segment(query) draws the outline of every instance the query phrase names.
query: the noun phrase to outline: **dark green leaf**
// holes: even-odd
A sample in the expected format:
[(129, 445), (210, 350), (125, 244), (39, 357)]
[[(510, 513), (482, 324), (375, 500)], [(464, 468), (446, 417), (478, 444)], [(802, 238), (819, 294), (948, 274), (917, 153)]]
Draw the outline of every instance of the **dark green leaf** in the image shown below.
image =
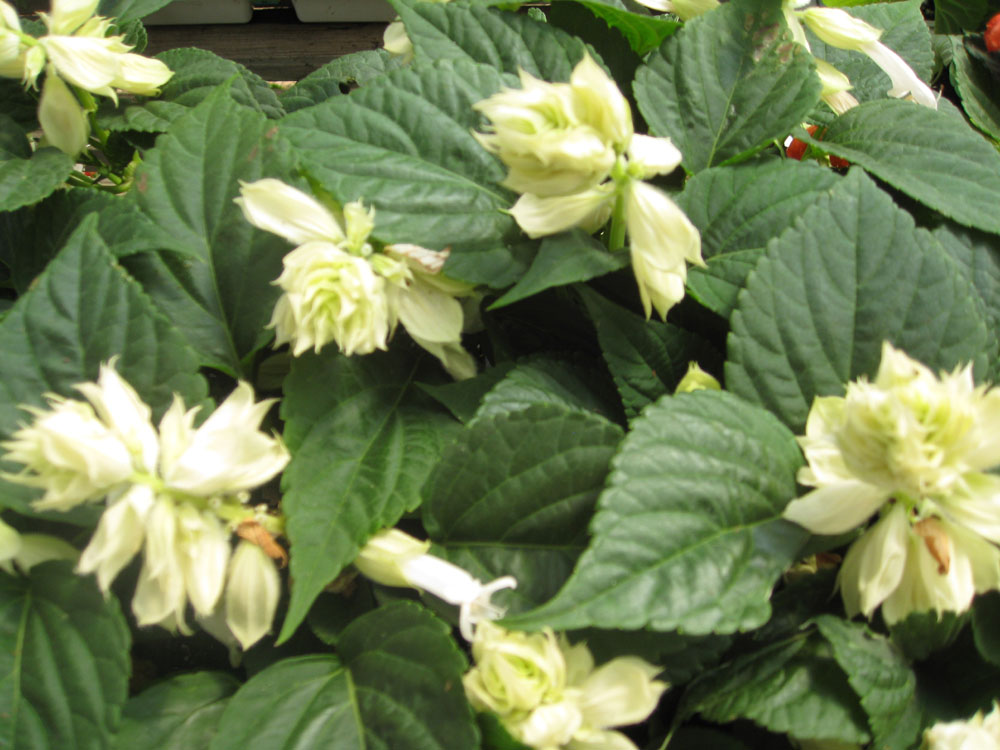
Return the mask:
[(908, 750), (915, 742), (920, 726), (920, 714), (915, 701), (916, 678), (900, 652), (883, 636), (875, 634), (862, 624), (851, 623), (833, 615), (822, 615), (814, 619), (819, 631), (831, 645), (834, 658), (847, 675), (848, 681), (858, 696), (868, 717), (873, 743), (880, 750)]
[(904, 619), (894, 624), (890, 629), (890, 634), (893, 641), (911, 661), (922, 661), (927, 659), (935, 652), (947, 648), (964, 629), (969, 619), (968, 613), (942, 612), (927, 611), (923, 612), (912, 612)]
[(396, 602), (360, 617), (340, 635), (337, 655), (311, 655), (283, 660), (259, 672), (234, 695), (225, 711), (210, 750), (263, 750), (328, 747), (334, 750), (363, 750), (367, 748), (405, 748), (409, 750), (469, 750), (478, 747), (478, 734), (460, 682), (467, 664), (441, 621), (414, 603)]
[(453, 248), (446, 271), (455, 277), (500, 287), (512, 284), (525, 269), (505, 245), (505, 238), (519, 237), (513, 219), (503, 211), (512, 203), (510, 192), (496, 185), (505, 177), (505, 170), (470, 134), (481, 122), (471, 105), (497, 92), (504, 80), (490, 67), (469, 62), (444, 60), (420, 70), (398, 70), (349, 94), (291, 114), (283, 121), (282, 131), (298, 150), (302, 164), (339, 202), (360, 199), (375, 206), (376, 236), (383, 241), (412, 243), (434, 249)]
[(711, 368), (718, 363), (719, 356), (704, 341), (690, 333), (673, 325), (643, 318), (613, 303), (586, 287), (581, 287), (579, 291), (596, 330), (604, 359), (614, 379), (628, 418), (633, 418), (646, 406), (661, 396), (672, 392), (687, 370), (689, 361), (700, 361), (704, 367)]
[(1000, 140), (1000, 83), (988, 69), (978, 60), (969, 55), (963, 46), (956, 44), (953, 48), (953, 56), (950, 68), (951, 81), (961, 100), (962, 107), (974, 125), (995, 140)]
[(635, 13), (627, 10), (623, 5), (602, 0), (573, 0), (578, 4), (586, 8), (596, 17), (604, 21), (610, 29), (615, 29), (625, 37), (636, 54), (644, 55), (658, 47), (663, 40), (673, 35), (682, 24), (663, 17)]
[(569, 629), (589, 626), (630, 629), (646, 626), (656, 630), (681, 630), (688, 634), (728, 633), (760, 626), (770, 617), (769, 594), (779, 575), (790, 565), (808, 535), (780, 517), (786, 503), (796, 494), (795, 475), (803, 459), (791, 433), (770, 414), (723, 391), (702, 391), (659, 399), (637, 418), (613, 463), (613, 469), (591, 525), (592, 540), (563, 589), (543, 607), (510, 619), (513, 626)]
[(510, 362), (504, 362), (488, 368), (474, 378), (438, 385), (419, 383), (419, 387), (447, 408), (460, 422), (467, 423), (473, 419), (485, 395), (495, 387), (515, 365)]
[(989, 13), (1000, 10), (1000, 5), (994, 0), (934, 0), (935, 14), (935, 34), (957, 34), (963, 31), (982, 31)]
[(726, 375), (727, 388), (771, 410), (796, 432), (801, 432), (814, 396), (842, 394), (845, 382), (876, 371), (886, 339), (935, 370), (948, 369), (971, 359), (980, 378), (995, 357), (995, 342), (987, 327), (981, 300), (954, 260), (927, 239), (927, 231), (915, 229), (913, 220), (856, 168), (831, 195), (821, 196), (814, 207), (770, 245), (750, 277), (731, 318)]
[(516, 590), (496, 597), (498, 602), (509, 602), (517, 612), (544, 602), (561, 587), (586, 543), (586, 530), (613, 455), (622, 437), (621, 429), (601, 417), (553, 404), (532, 406), (519, 411), (477, 418), (443, 454), (424, 489), (423, 521), (432, 540), (446, 549), (448, 558), (484, 580), (513, 574), (520, 584)]
[(169, 128), (146, 155), (136, 174), (135, 189), (138, 206), (164, 232), (173, 236), (175, 245), (187, 250), (184, 258), (175, 253), (145, 254), (128, 258), (125, 263), (167, 315), (179, 326), (204, 363), (234, 375), (244, 375), (244, 359), (266, 344), (273, 334), (266, 327), (279, 292), (271, 283), (280, 274), (282, 258), (290, 247), (284, 239), (251, 227), (234, 201), (239, 194), (239, 183), (267, 176), (284, 177), (292, 166), (288, 149), (264, 116), (235, 102), (223, 86)]
[[(197, 362), (178, 331), (162, 317), (136, 283), (123, 272), (96, 231), (97, 216), (85, 219), (66, 245), (39, 278), (31, 291), (21, 297), (0, 324), (0, 351), (5, 352), (0, 362), (0, 436), (7, 439), (26, 417), (21, 405), (46, 406), (41, 394), (51, 391), (68, 397), (80, 397), (73, 385), (96, 379), (100, 364), (117, 355), (117, 370), (153, 409), (157, 419), (169, 406), (174, 392), (181, 394), (190, 406), (203, 400), (208, 388), (197, 370)], [(32, 492), (3, 483), (3, 504), (28, 513)], [(75, 517), (64, 514), (56, 514), (61, 521)]]
[(627, 267), (630, 261), (627, 253), (621, 252), (614, 254), (608, 252), (606, 247), (582, 230), (576, 229), (543, 239), (537, 255), (531, 265), (519, 281), (488, 309), (495, 309), (514, 303), (552, 287), (585, 281)]
[(178, 48), (165, 51), (155, 56), (175, 72), (170, 80), (162, 86), (158, 97), (125, 107), (121, 112), (105, 111), (99, 119), (103, 127), (114, 130), (136, 130), (146, 132), (164, 132), (175, 121), (207, 98), (221, 85), (230, 82), (229, 91), (233, 100), (272, 119), (283, 117), (284, 110), (274, 91), (262, 78), (239, 63), (221, 57), (207, 50), (196, 48)]
[(421, 500), (420, 489), (438, 457), (441, 446), (452, 439), (459, 426), (414, 386), (418, 364), (395, 351), (350, 359), (328, 349), (321, 356), (307, 355), (294, 360), (292, 372), (286, 379), (282, 415), (286, 422), (284, 435), (293, 457), (282, 479), (285, 490), (283, 505), (291, 547), (291, 575), (296, 581), (279, 641), (287, 640), (301, 622), (315, 598), (355, 557), (366, 540), (379, 529), (395, 524), (405, 511), (416, 509)]
[(839, 177), (836, 172), (813, 164), (788, 159), (705, 170), (690, 178), (677, 202), (701, 233), (703, 255), (708, 267), (689, 269), (687, 284), (693, 296), (714, 312), (728, 319), (736, 301), (736, 296), (770, 240), (814, 204), (817, 198), (837, 184)]
[(573, 640), (584, 640), (591, 651), (597, 664), (601, 664), (618, 656), (635, 655), (663, 669), (662, 678), (675, 687), (703, 674), (718, 663), (724, 652), (732, 645), (734, 638), (728, 635), (715, 635), (693, 636), (667, 632), (606, 630), (588, 629), (573, 634)]
[(832, 656), (830, 647), (815, 635), (807, 639), (801, 636), (744, 655), (696, 680), (685, 695), (681, 711), (700, 714), (711, 722), (724, 723), (746, 718), (773, 732), (786, 733), (800, 740), (836, 740), (841, 742), (866, 744), (870, 739), (865, 715), (843, 672)]
[(129, 700), (125, 707), (121, 729), (116, 739), (115, 750), (135, 750), (139, 748), (162, 750), (191, 750), (195, 748), (207, 748), (216, 731), (217, 725), (230, 697), (239, 687), (237, 680), (230, 675), (218, 672), (198, 672), (176, 676), (147, 689)]
[(734, 0), (715, 10), (688, 22), (677, 34), (665, 41), (638, 72), (634, 86), (638, 105), (653, 135), (671, 138), (682, 152), (685, 169), (695, 172), (716, 164), (730, 163), (744, 159), (801, 123), (819, 99), (820, 87), (811, 55), (792, 39), (784, 24), (780, 5), (762, 0)]
[(1000, 666), (1000, 595), (996, 592), (990, 592), (978, 597), (974, 603), (972, 622), (976, 646), (981, 655), (992, 664)]
[(476, 416), (481, 417), (517, 411), (536, 404), (554, 404), (595, 413), (615, 421), (621, 415), (612, 389), (603, 387), (606, 375), (589, 362), (555, 358), (547, 356), (537, 356), (523, 359), (495, 387), (485, 394)]
[(461, 2), (428, 3), (417, 0), (394, 0), (393, 4), (402, 19), (418, 60), (465, 59), (489, 65), (499, 71), (517, 75), (521, 69), (536, 77), (549, 81), (568, 81), (573, 68), (586, 51), (582, 42), (558, 28), (526, 16)]
[(343, 89), (351, 84), (364, 85), (376, 78), (400, 67), (401, 58), (393, 56), (384, 50), (362, 50), (335, 59), (311, 73), (280, 95), (280, 102), (288, 113), (308, 107), (344, 93)]
[(130, 636), (116, 599), (104, 599), (92, 579), (82, 579), (73, 573), (71, 564), (63, 562), (37, 565), (29, 578), (0, 574), (0, 675), (0, 745), (33, 750), (63, 750), (67, 748), (103, 750), (111, 745), (128, 692)]
[(52, 193), (62, 185), (73, 170), (74, 159), (55, 148), (47, 147), (34, 152), (30, 158), (20, 158), (9, 153), (0, 155), (0, 211), (9, 211), (38, 202)]
[(883, 100), (863, 103), (835, 119), (824, 133), (821, 142), (801, 131), (802, 139), (821, 150), (857, 164), (904, 193), (961, 224), (996, 233), (1000, 231), (1000, 212), (994, 210), (1000, 198), (1000, 154), (960, 119), (911, 102), (899, 100)]

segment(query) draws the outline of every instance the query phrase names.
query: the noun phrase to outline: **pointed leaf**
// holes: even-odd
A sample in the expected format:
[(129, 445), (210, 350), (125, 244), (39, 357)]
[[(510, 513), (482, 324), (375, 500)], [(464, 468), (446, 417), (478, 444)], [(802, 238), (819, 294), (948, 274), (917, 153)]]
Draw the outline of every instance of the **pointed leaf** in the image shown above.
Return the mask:
[(424, 489), (423, 521), (431, 539), (446, 550), (448, 558), (484, 581), (512, 574), (520, 581), (517, 590), (496, 595), (497, 603), (510, 603), (514, 611), (521, 611), (544, 602), (561, 587), (586, 543), (586, 531), (598, 495), (603, 487), (609, 463), (621, 440), (622, 430), (601, 417), (552, 403), (476, 419), (443, 454)]
[(996, 233), (1000, 232), (1000, 214), (994, 209), (1000, 200), (1000, 154), (961, 119), (911, 102), (899, 100), (881, 100), (860, 104), (834, 120), (818, 141), (804, 132), (799, 133), (801, 139), (823, 151), (859, 165), (897, 189), (961, 224)]
[(953, 47), (953, 57), (950, 69), (951, 80), (961, 100), (962, 107), (974, 125), (993, 139), (1000, 140), (1000, 83), (980, 61), (973, 58), (962, 45), (956, 44)]
[(155, 685), (130, 699), (124, 709), (122, 726), (116, 739), (116, 750), (131, 750), (135, 748), (155, 748), (159, 750), (188, 750), (192, 748), (207, 748), (216, 731), (219, 720), (231, 696), (240, 685), (231, 675), (219, 672), (197, 672), (176, 676)]
[(328, 348), (321, 356), (307, 355), (294, 360), (291, 374), (286, 379), (282, 415), (286, 422), (284, 435), (293, 457), (283, 476), (283, 505), (291, 547), (292, 597), (279, 640), (286, 640), (302, 621), (317, 595), (353, 560), (366, 540), (381, 528), (394, 525), (404, 512), (415, 509), (421, 501), (420, 489), (438, 457), (440, 448), (454, 437), (459, 425), (413, 385), (419, 364), (397, 351), (347, 359)]
[(244, 375), (243, 359), (263, 346), (273, 336), (266, 327), (279, 292), (271, 283), (280, 274), (282, 258), (290, 247), (284, 239), (251, 227), (234, 201), (239, 194), (239, 181), (252, 181), (265, 176), (285, 177), (291, 165), (287, 148), (263, 115), (239, 105), (222, 86), (177, 122), (148, 151), (136, 175), (137, 205), (164, 231), (189, 250), (189, 257), (180, 258), (171, 253), (147, 254), (128, 258), (126, 264), (166, 314), (178, 325), (205, 363), (233, 375)]
[(683, 154), (685, 168), (692, 173), (713, 165), (742, 160), (801, 123), (819, 99), (820, 88), (811, 55), (792, 39), (784, 24), (780, 5), (762, 0), (732, 0), (718, 9), (690, 21), (658, 49), (638, 71), (634, 86), (637, 103), (653, 135), (671, 138)]
[(0, 745), (35, 750), (60, 750), (68, 748), (103, 750), (111, 745), (128, 692), (130, 633), (115, 598), (104, 599), (91, 579), (76, 577), (69, 562), (39, 564), (27, 578), (0, 573)]
[(665, 394), (672, 392), (687, 370), (690, 361), (699, 361), (703, 368), (711, 369), (719, 364), (719, 355), (698, 337), (673, 325), (643, 318), (611, 302), (586, 287), (580, 287), (579, 291), (597, 332), (603, 355), (617, 387), (628, 418), (634, 418), (646, 406)]
[(663, 398), (645, 409), (622, 444), (591, 526), (592, 540), (563, 589), (543, 607), (509, 619), (513, 627), (569, 629), (590, 626), (605, 628), (677, 630), (692, 634), (733, 632), (760, 626), (770, 617), (769, 594), (778, 577), (793, 560), (808, 534), (780, 517), (785, 505), (796, 493), (795, 474), (803, 460), (791, 433), (770, 414), (723, 391), (700, 391)]
[(467, 663), (451, 639), (445, 624), (416, 604), (398, 601), (360, 617), (344, 630), (338, 642), (337, 655), (309, 655), (282, 660), (258, 673), (237, 692), (225, 710), (210, 750), (264, 750), (327, 747), (337, 750), (364, 750), (368, 748), (404, 748), (415, 750), (474, 750), (478, 745), (478, 735), (460, 682)]
[(0, 153), (0, 211), (9, 211), (38, 202), (52, 193), (62, 185), (73, 170), (74, 159), (55, 148), (47, 147), (34, 152), (30, 158), (20, 158), (7, 153)]
[(623, 4), (601, 0), (572, 0), (578, 4), (586, 8), (596, 17), (604, 21), (610, 29), (614, 29), (621, 33), (629, 43), (633, 51), (639, 55), (644, 55), (657, 48), (664, 39), (673, 35), (682, 24), (662, 16), (637, 13), (627, 10)]
[(770, 245), (750, 277), (731, 318), (726, 375), (727, 387), (744, 398), (762, 404), (800, 434), (814, 396), (843, 394), (844, 384), (862, 374), (873, 375), (881, 358), (882, 342), (887, 340), (936, 371), (972, 360), (978, 377), (985, 375), (988, 363), (995, 358), (996, 343), (987, 327), (981, 300), (955, 262), (933, 243), (920, 240), (928, 235), (860, 170), (853, 170), (831, 196), (821, 196), (815, 206)]
[(287, 112), (293, 112), (322, 102), (332, 97), (347, 93), (350, 84), (364, 85), (376, 78), (401, 66), (401, 58), (381, 50), (364, 50), (339, 57), (315, 70), (280, 95), (280, 102)]
[(573, 68), (583, 56), (585, 48), (581, 41), (558, 28), (526, 16), (461, 2), (428, 3), (417, 0), (395, 0), (393, 4), (403, 22), (414, 49), (417, 60), (464, 59), (487, 64), (500, 71), (516, 75), (522, 70), (547, 81), (568, 81)]
[(376, 235), (381, 241), (411, 243), (434, 249), (453, 248), (446, 271), (457, 278), (502, 287), (514, 282), (525, 268), (506, 246), (505, 239), (519, 237), (512, 217), (504, 212), (513, 202), (511, 193), (497, 184), (505, 177), (505, 168), (473, 138), (471, 131), (481, 125), (472, 105), (496, 92), (505, 81), (495, 69), (465, 61), (444, 60), (417, 70), (398, 70), (346, 96), (334, 98), (287, 116), (280, 127), (298, 151), (302, 164), (339, 202), (362, 199), (376, 208)]
[(624, 252), (612, 254), (598, 241), (579, 228), (543, 239), (536, 257), (522, 278), (499, 299), (490, 306), (491, 310), (511, 304), (553, 287), (584, 281), (604, 275), (628, 266), (630, 262), (628, 254)]
[(822, 615), (814, 619), (819, 631), (831, 645), (834, 657), (845, 673), (868, 716), (874, 745), (881, 750), (906, 750), (913, 745), (920, 727), (920, 713), (915, 701), (916, 677), (900, 652), (883, 636), (872, 633), (865, 625), (852, 623), (831, 615)]

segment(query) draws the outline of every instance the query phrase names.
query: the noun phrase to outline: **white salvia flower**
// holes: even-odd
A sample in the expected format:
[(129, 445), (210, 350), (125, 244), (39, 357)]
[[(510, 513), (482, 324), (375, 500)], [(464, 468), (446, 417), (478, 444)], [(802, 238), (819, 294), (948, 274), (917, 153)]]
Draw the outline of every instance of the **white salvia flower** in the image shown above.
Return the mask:
[(98, 500), (129, 479), (134, 470), (133, 457), (125, 443), (99, 419), (90, 405), (49, 394), (49, 410), (25, 407), (36, 418), (32, 424), (18, 429), (9, 441), (0, 444), (6, 451), (6, 460), (24, 464), (24, 469), (16, 474), (4, 473), (3, 477), (9, 481), (44, 489), (44, 495), (32, 505), (38, 510), (68, 510), (84, 502)]
[[(894, 97), (909, 97), (919, 104), (933, 109), (937, 109), (937, 98), (934, 93), (899, 55), (879, 41), (882, 31), (838, 8), (814, 7), (796, 10), (804, 4), (796, 0), (785, 0), (783, 8), (785, 18), (795, 40), (809, 49), (809, 45), (801, 24), (802, 20), (820, 40), (833, 47), (860, 52), (866, 55), (890, 77), (892, 85), (887, 95)], [(839, 115), (838, 107), (843, 108), (848, 102), (841, 93), (836, 101), (837, 106), (828, 101)]]
[(719, 6), (719, 0), (636, 0), (643, 5), (659, 11), (672, 13), (684, 21), (697, 17)]
[(280, 596), (280, 578), (273, 560), (258, 546), (242, 540), (237, 547), (229, 566), (229, 573), (225, 591), (226, 624), (245, 650), (269, 632)]
[(284, 271), (274, 283), (284, 289), (269, 323), (276, 331), (275, 344), (291, 343), (293, 357), (312, 349), (317, 352), (333, 340), (345, 355), (365, 354), (384, 349), (398, 322), (402, 323), (417, 344), (436, 356), (456, 379), (472, 377), (476, 371), (475, 360), (460, 346), (464, 312), (455, 297), (471, 294), (473, 288), (438, 275), (448, 254), (406, 244), (388, 245), (383, 253), (376, 253), (369, 239), (374, 227), (374, 210), (357, 201), (345, 204), (342, 210), (343, 224), (315, 199), (275, 179), (265, 179), (241, 185), (241, 197), (236, 199), (249, 223), (300, 245), (284, 257)]
[(196, 613), (207, 617), (213, 612), (222, 593), (231, 552), (229, 532), (212, 511), (200, 511), (187, 503), (180, 503), (175, 510), (180, 564), (184, 577), (186, 593)]
[(507, 88), (473, 106), (490, 120), (493, 132), (473, 134), (486, 149), (497, 154), (510, 169), (504, 185), (518, 192), (544, 196), (566, 195), (591, 188), (606, 179), (620, 151), (624, 150), (632, 133), (631, 115), (628, 104), (613, 82), (586, 54), (574, 70), (570, 83), (549, 83), (535, 78), (523, 70), (520, 74), (522, 89)]
[(99, 0), (52, 0), (49, 14), (39, 13), (51, 33), (59, 35), (71, 34), (93, 17), (99, 4)]
[(817, 72), (822, 86), (821, 97), (828, 106), (838, 115), (842, 114), (848, 110), (858, 105), (858, 101), (848, 91), (853, 88), (847, 76), (825, 61), (818, 58), (814, 58), (817, 68)]
[(863, 524), (878, 511), (882, 518), (849, 548), (838, 580), (848, 613), (870, 616), (880, 604), (886, 622), (896, 622), (914, 611), (966, 611), (975, 593), (1000, 588), (1000, 501), (1000, 479), (984, 471), (1000, 463), (1000, 392), (973, 385), (971, 366), (938, 376), (886, 342), (875, 382), (861, 380), (848, 384), (845, 397), (816, 398), (807, 420), (805, 437), (799, 439), (809, 465), (799, 471), (798, 482), (816, 488), (788, 505), (783, 515), (817, 534), (841, 534)]
[(1000, 750), (1000, 706), (994, 701), (993, 710), (984, 717), (982, 711), (977, 712), (974, 716), (965, 721), (940, 722), (925, 730), (921, 750)]
[[(161, 421), (161, 433), (171, 437), (170, 451), (161, 462), (161, 475), (169, 488), (208, 498), (220, 494), (238, 494), (263, 484), (282, 470), (289, 460), (289, 453), (279, 438), (262, 433), (258, 428), (276, 399), (267, 399), (255, 403), (253, 389), (248, 383), (240, 382), (237, 387), (197, 430), (190, 432), (190, 426), (197, 408), (184, 414), (177, 400)], [(187, 445), (179, 445), (178, 435), (187, 440)]]
[(642, 181), (634, 180), (627, 185), (625, 196), (626, 225), (629, 237), (633, 269), (639, 286), (640, 296), (646, 317), (650, 317), (652, 307), (665, 319), (667, 310), (683, 298), (687, 263), (703, 265), (699, 232), (676, 204), (659, 189)]
[(473, 640), (473, 629), (476, 624), (501, 617), (504, 611), (492, 604), (490, 598), (498, 590), (516, 588), (517, 582), (513, 576), (504, 576), (485, 585), (463, 569), (441, 558), (427, 553), (423, 543), (396, 529), (384, 530), (373, 536), (359, 553), (355, 564), (362, 573), (378, 583), (390, 586), (404, 585), (422, 590), (460, 608), (459, 617), (460, 631), (466, 640)]
[[(29, 81), (29, 72), (27, 68), (27, 50), (22, 38), (22, 32), (17, 12), (14, 8), (7, 3), (0, 0), (0, 76), (25, 80)], [(31, 75), (30, 80), (35, 80)]]
[(178, 543), (177, 516), (174, 501), (162, 496), (155, 500), (147, 516), (144, 559), (132, 603), (132, 609), (140, 626), (158, 624), (169, 629), (178, 628), (182, 633), (189, 634), (184, 615), (187, 601), (184, 571), (181, 564), (182, 551)]
[(153, 489), (145, 485), (135, 485), (108, 507), (102, 515), (96, 531), (81, 556), (76, 571), (81, 574), (96, 573), (99, 587), (106, 594), (117, 575), (141, 550), (146, 534), (146, 519), (154, 503)]
[(508, 631), (485, 621), (477, 626), (471, 649), (475, 665), (462, 679), (471, 705), (478, 710), (495, 712), (513, 737), (537, 750), (596, 750), (603, 747), (612, 750), (636, 750), (632, 741), (610, 727), (642, 722), (655, 709), (667, 684), (653, 679), (661, 670), (636, 657), (618, 657), (596, 669), (589, 649), (582, 643), (571, 646), (563, 636), (558, 638), (549, 630), (531, 634)]
[(553, 234), (578, 226), (589, 232), (594, 232), (604, 225), (610, 217), (615, 199), (615, 189), (613, 184), (608, 183), (563, 196), (539, 196), (532, 193), (524, 193), (509, 211), (521, 228), (529, 237), (536, 238)]

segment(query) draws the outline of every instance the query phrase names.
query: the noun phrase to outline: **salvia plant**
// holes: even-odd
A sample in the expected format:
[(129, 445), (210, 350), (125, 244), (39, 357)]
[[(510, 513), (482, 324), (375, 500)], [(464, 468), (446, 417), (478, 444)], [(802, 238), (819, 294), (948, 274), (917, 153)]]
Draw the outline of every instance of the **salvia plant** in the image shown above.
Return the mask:
[(563, 0), (525, 9), (516, 2), (397, 0), (383, 49), (341, 56), (290, 87), (270, 84), (240, 65), (194, 47), (145, 57), (142, 18), (169, 0), (58, 0), (31, 17), (0, 1), (0, 676), (0, 746), (14, 748), (518, 750), (1000, 749), (1000, 389), (1000, 59), (1000, 2), (839, 0)]

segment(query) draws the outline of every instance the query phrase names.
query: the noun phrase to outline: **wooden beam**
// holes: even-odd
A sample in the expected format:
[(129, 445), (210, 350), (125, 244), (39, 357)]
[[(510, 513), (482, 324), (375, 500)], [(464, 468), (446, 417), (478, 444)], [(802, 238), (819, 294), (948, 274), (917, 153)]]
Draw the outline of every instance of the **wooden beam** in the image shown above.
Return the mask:
[(316, 23), (300, 24), (291, 12), (264, 13), (257, 11), (252, 22), (245, 24), (193, 26), (151, 26), (147, 28), (148, 44), (144, 54), (151, 55), (168, 49), (193, 46), (209, 50), (223, 57), (239, 62), (269, 81), (290, 81), (299, 80), (336, 57), (363, 50), (373, 50), (381, 47), (385, 23), (330, 24)]

